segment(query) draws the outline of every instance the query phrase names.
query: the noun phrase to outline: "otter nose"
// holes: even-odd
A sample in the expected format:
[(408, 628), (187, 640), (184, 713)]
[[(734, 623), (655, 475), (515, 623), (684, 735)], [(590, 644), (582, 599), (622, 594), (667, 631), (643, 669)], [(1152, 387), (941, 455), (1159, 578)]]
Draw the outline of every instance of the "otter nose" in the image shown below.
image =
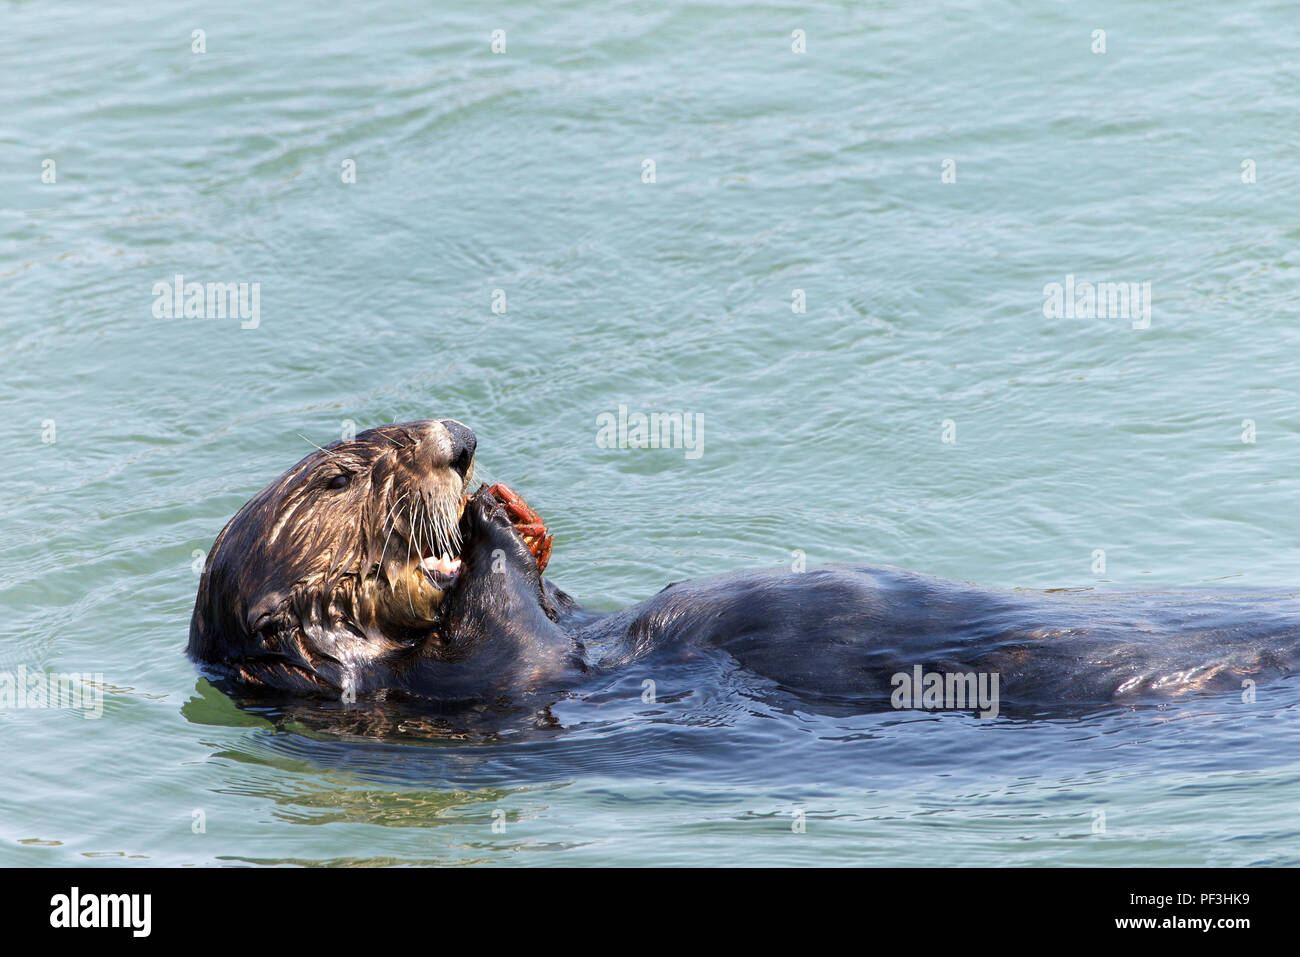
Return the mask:
[(454, 420), (446, 419), (440, 421), (452, 439), (452, 448), (449, 465), (453, 469), (464, 478), (467, 474), (471, 464), (476, 447), (476, 437), (470, 429), (461, 423)]

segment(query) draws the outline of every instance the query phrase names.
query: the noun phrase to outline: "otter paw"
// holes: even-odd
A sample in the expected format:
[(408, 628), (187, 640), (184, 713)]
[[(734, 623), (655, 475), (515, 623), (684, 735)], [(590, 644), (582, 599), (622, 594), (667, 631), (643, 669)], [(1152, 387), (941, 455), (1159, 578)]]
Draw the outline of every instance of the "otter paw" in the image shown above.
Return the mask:
[(500, 483), (487, 487), (487, 492), (503, 507), (514, 528), (536, 560), (539, 574), (543, 572), (549, 560), (552, 546), (553, 536), (548, 534), (544, 521), (525, 501), (506, 485)]

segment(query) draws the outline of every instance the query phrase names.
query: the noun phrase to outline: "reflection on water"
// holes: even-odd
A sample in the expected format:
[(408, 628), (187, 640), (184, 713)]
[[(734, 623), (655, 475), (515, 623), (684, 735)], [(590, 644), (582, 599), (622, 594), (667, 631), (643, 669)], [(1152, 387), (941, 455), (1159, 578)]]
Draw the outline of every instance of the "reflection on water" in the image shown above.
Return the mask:
[[(836, 842), (812, 848), (771, 844), (768, 850), (807, 863), (888, 863), (890, 854), (910, 854), (899, 836), (915, 825), (934, 830), (954, 862), (995, 863), (1013, 846), (1030, 861), (1052, 862), (1076, 852), (1093, 863), (1125, 863), (1106, 850), (1107, 833), (1093, 833), (1099, 808), (1112, 836), (1155, 813), (1141, 800), (1130, 806), (1105, 796), (1116, 788), (1137, 796), (1154, 777), (1168, 783), (1145, 797), (1169, 808), (1211, 799), (1234, 807), (1227, 817), (1250, 820), (1262, 832), (1220, 856), (1224, 862), (1295, 863), (1300, 856), (1283, 823), (1248, 806), (1252, 795), (1300, 782), (1300, 767), (1278, 774), (1276, 735), (1300, 731), (1300, 690), (1293, 681), (1271, 686), (1265, 703), (1249, 708), (1235, 695), (1208, 696), (1158, 708), (1110, 709), (1082, 717), (982, 721), (963, 714), (889, 713), (848, 717), (822, 715), (774, 704), (767, 688), (745, 687), (743, 676), (682, 672), (666, 683), (693, 677), (697, 687), (651, 704), (640, 701), (638, 675), (623, 675), (597, 691), (553, 702), (554, 724), (542, 730), (525, 720), (481, 726), (482, 715), (439, 716), (422, 735), (412, 715), (388, 715), (396, 735), (363, 735), (299, 706), (250, 714), (203, 681), (183, 710), (191, 720), (238, 730), (207, 758), (224, 767), (220, 793), (259, 804), (276, 823), (341, 828), (390, 850), (386, 855), (309, 857), (245, 855), (221, 859), (264, 864), (499, 863), (517, 853), (537, 854), (536, 862), (602, 861), (610, 851), (612, 821), (657, 821), (638, 842), (672, 822), (662, 859), (651, 853), (644, 862), (671, 863), (671, 850), (694, 835), (708, 844), (720, 826), (768, 844), (798, 820)], [(411, 830), (444, 835), (432, 843), (395, 836)], [(589, 807), (594, 825), (572, 817), (571, 806)], [(1175, 813), (1160, 825), (1173, 836), (1183, 831)], [(1168, 842), (1153, 840), (1145, 849), (1153, 854)]]
[(751, 676), (719, 665), (703, 673), (696, 667), (654, 672), (666, 685), (694, 683), (648, 703), (641, 698), (641, 676), (634, 666), (596, 691), (554, 697), (542, 712), (497, 707), (433, 716), (417, 714), (409, 705), (290, 703), (247, 710), (203, 680), (183, 710), (191, 721), (258, 730), (239, 736), (238, 747), (215, 753), (214, 757), (326, 774), (345, 773), (350, 781), (473, 789), (561, 782), (586, 776), (616, 776), (631, 767), (648, 768), (686, 780), (759, 784), (821, 782), (871, 786), (920, 774), (973, 779), (989, 773), (1104, 772), (1159, 765), (1220, 770), (1266, 768), (1276, 762), (1275, 734), (1300, 711), (1300, 684), (1283, 680), (1267, 687), (1259, 704), (1245, 704), (1237, 694), (1206, 695), (1158, 705), (1103, 708), (1038, 717), (977, 718), (968, 712), (887, 711), (870, 714), (825, 714)]

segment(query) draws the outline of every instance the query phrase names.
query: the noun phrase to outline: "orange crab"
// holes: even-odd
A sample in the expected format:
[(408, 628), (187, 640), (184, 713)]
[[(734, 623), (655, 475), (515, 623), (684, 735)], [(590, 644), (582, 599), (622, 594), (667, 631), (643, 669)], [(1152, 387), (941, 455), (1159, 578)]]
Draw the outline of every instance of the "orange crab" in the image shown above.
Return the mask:
[(553, 536), (549, 534), (542, 518), (521, 498), (512, 489), (501, 483), (490, 486), (487, 490), (502, 506), (511, 520), (515, 529), (537, 561), (539, 574), (544, 571), (551, 553)]

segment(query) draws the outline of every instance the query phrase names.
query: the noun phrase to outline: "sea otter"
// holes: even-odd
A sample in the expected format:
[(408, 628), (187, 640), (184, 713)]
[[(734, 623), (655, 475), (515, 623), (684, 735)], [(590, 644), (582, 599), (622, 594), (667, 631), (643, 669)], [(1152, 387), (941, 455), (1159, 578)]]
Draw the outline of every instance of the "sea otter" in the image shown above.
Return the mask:
[(1300, 647), (1300, 600), (1294, 592), (1241, 591), (1226, 596), (1200, 592), (1128, 594), (992, 591), (881, 566), (840, 564), (801, 572), (750, 570), (670, 585), (649, 599), (615, 614), (586, 611), (541, 574), (549, 543), (537, 518), (499, 489), (471, 489), (477, 438), (467, 426), (450, 418), (377, 427), (308, 455), (247, 503), (216, 538), (203, 571), (191, 624), (188, 652), (214, 677), (242, 688), (422, 701), (444, 706), (561, 691), (634, 661), (688, 656), (704, 648), (718, 649), (787, 692), (854, 710), (898, 707), (900, 676), (927, 674), (994, 675), (1002, 703), (1030, 708), (1164, 698), (1196, 691), (1240, 691), (1246, 681), (1293, 672)]

